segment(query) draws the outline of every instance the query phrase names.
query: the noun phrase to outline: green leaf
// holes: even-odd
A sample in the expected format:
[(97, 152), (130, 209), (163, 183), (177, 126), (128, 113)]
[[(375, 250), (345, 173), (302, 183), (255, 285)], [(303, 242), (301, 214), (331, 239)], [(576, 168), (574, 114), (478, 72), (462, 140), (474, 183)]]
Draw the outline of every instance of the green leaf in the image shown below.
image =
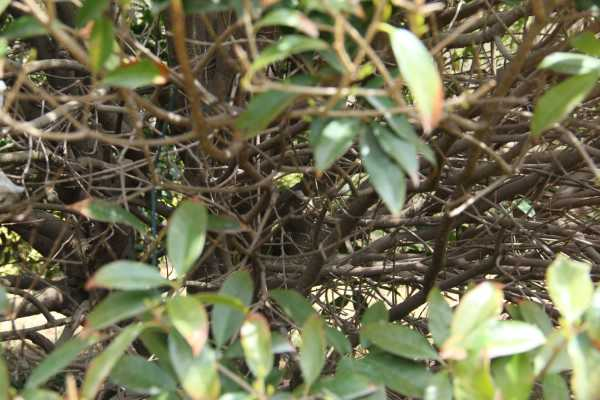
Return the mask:
[(252, 73), (262, 69), (271, 64), (285, 59), (293, 55), (309, 51), (325, 50), (328, 46), (327, 43), (319, 39), (306, 37), (299, 35), (290, 35), (279, 38), (277, 43), (266, 48), (262, 51), (254, 61), (250, 69)]
[(570, 39), (570, 43), (573, 47), (579, 51), (588, 55), (595, 56), (600, 56), (600, 39), (596, 38), (594, 34), (590, 32), (583, 32)]
[(210, 231), (228, 233), (236, 233), (247, 230), (248, 228), (244, 226), (237, 220), (227, 216), (222, 216), (216, 215), (209, 213), (207, 221), (207, 230)]
[(538, 304), (528, 300), (527, 300), (519, 304), (519, 311), (525, 322), (536, 325), (542, 332), (546, 335), (550, 334), (553, 330), (553, 325), (551, 321), (544, 310)]
[(22, 40), (32, 37), (46, 35), (48, 30), (36, 19), (30, 16), (22, 16), (9, 23), (1, 33), (0, 36), (1, 37), (7, 40), (13, 40), (17, 39)]
[(242, 131), (245, 138), (249, 139), (259, 134), (267, 128), (271, 122), (275, 119), (292, 104), (299, 95), (295, 93), (276, 91), (268, 91), (257, 95), (252, 98), (245, 111), (241, 113), (235, 122), (235, 126)]
[(548, 292), (554, 304), (568, 323), (573, 323), (579, 319), (591, 304), (594, 289), (593, 284), (589, 275), (590, 271), (590, 265), (585, 263), (572, 260), (563, 254), (559, 254), (552, 264), (548, 267), (546, 275), (547, 287)]
[(594, 57), (574, 53), (556, 52), (545, 57), (540, 64), (538, 68), (549, 69), (561, 73), (575, 75), (581, 75), (600, 71), (600, 60)]
[(376, 191), (392, 214), (398, 215), (403, 208), (406, 196), (406, 182), (404, 173), (385, 153), (377, 141), (372, 132), (368, 132), (362, 136), (360, 146), (360, 154), (366, 170), (369, 175), (369, 179)]
[(81, 398), (86, 399), (93, 399), (100, 388), (103, 382), (131, 344), (144, 329), (145, 325), (138, 323), (129, 326), (122, 331), (101, 354), (97, 356), (92, 360), (87, 369), (81, 390)]
[(421, 123), (425, 132), (429, 132), (437, 126), (442, 117), (443, 112), (444, 98), (442, 82), (434, 59), (418, 37), (408, 30), (385, 24), (381, 27), (390, 35), (392, 49), (402, 76), (414, 99), (421, 118)]
[(325, 364), (326, 359), (325, 346), (325, 333), (323, 323), (319, 316), (313, 315), (308, 318), (302, 328), (302, 343), (300, 349), (300, 364), (302, 375), (307, 386), (311, 386), (319, 376)]
[(500, 390), (503, 399), (520, 400), (529, 400), (534, 381), (534, 375), (532, 362), (529, 354), (521, 354), (499, 359), (493, 362), (492, 367), (492, 375), (497, 388)]
[(241, 344), (244, 352), (246, 364), (258, 380), (263, 381), (271, 371), (274, 361), (274, 356), (272, 351), (271, 338), (271, 334), (267, 320), (261, 315), (257, 313), (252, 313), (246, 319), (241, 328), (240, 335)]
[(544, 400), (568, 400), (571, 398), (567, 384), (562, 376), (556, 373), (545, 375), (542, 382), (543, 396)]
[(330, 345), (341, 355), (347, 354), (352, 351), (352, 347), (349, 341), (343, 333), (336, 329), (330, 326), (326, 325), (325, 328), (325, 334), (327, 342)]
[(584, 334), (580, 334), (570, 339), (568, 346), (568, 351), (573, 367), (573, 374), (571, 380), (571, 386), (577, 400), (595, 400), (600, 399), (600, 351), (594, 347), (588, 337)]
[(480, 357), (475, 355), (454, 364), (452, 369), (453, 373), (453, 378), (454, 398), (457, 400), (494, 400), (494, 386), (490, 370), (490, 365), (489, 360), (485, 357)]
[(65, 368), (86, 348), (97, 342), (98, 337), (95, 335), (84, 337), (80, 336), (72, 338), (57, 347), (39, 364), (36, 367), (31, 373), (25, 386), (27, 388), (36, 388), (42, 385)]
[(389, 314), (388, 310), (383, 301), (378, 301), (368, 307), (363, 315), (361, 321), (361, 325), (364, 325), (372, 323), (383, 322), (387, 322), (389, 318)]
[(110, 3), (110, 0), (84, 0), (82, 6), (77, 13), (76, 20), (77, 26), (81, 28), (88, 22), (90, 21), (99, 19), (107, 8)]
[(0, 0), (0, 14), (2, 14), (7, 8), (10, 4), (12, 0)]
[(156, 364), (155, 362), (151, 362), (139, 356), (124, 355), (115, 366), (110, 375), (110, 380), (119, 386), (123, 386), (138, 393), (152, 395), (156, 395), (165, 391), (172, 391), (176, 390), (176, 383), (173, 378)]
[(272, 11), (259, 20), (255, 25), (255, 29), (260, 29), (266, 26), (285, 26), (297, 29), (309, 36), (315, 38), (319, 36), (319, 30), (317, 25), (303, 13), (297, 10), (286, 8), (279, 8)]
[(162, 277), (158, 269), (149, 265), (137, 261), (119, 260), (105, 265), (93, 275), (87, 283), (85, 288), (89, 289), (101, 287), (101, 288), (127, 290), (145, 290), (170, 285), (170, 281)]
[(157, 327), (147, 329), (140, 335), (139, 339), (148, 350), (152, 354), (157, 358), (157, 362), (161, 368), (172, 376), (176, 375), (172, 365), (170, 361), (170, 357), (168, 347), (168, 337), (164, 330)]
[(194, 400), (208, 400), (217, 399), (220, 391), (220, 382), (217, 367), (217, 361), (215, 352), (209, 346), (205, 346), (201, 353), (195, 357), (192, 354), (191, 349), (180, 335), (173, 331), (169, 337), (169, 349), (171, 361), (180, 382), (186, 393)]
[(544, 344), (546, 340), (544, 335), (536, 326), (520, 321), (501, 320), (503, 321), (491, 321), (476, 329), (463, 343), (465, 350), (476, 350), (482, 352), (489, 358), (493, 358), (511, 355), (526, 352)]
[(540, 98), (535, 107), (531, 125), (531, 132), (534, 136), (538, 136), (546, 130), (550, 128), (570, 114), (573, 109), (582, 102), (595, 86), (596, 82), (600, 76), (600, 72), (594, 72), (592, 73), (570, 77), (547, 91)]
[(585, 314), (585, 323), (586, 331), (590, 337), (594, 341), (600, 341), (600, 287), (595, 290), (593, 295), (591, 304)]
[(129, 225), (134, 228), (143, 235), (147, 233), (147, 226), (139, 219), (134, 215), (120, 206), (119, 204), (99, 199), (89, 198), (67, 206), (70, 209), (76, 211), (88, 218), (99, 221), (109, 223), (116, 223)]
[(537, 376), (543, 372), (550, 373), (558, 373), (572, 369), (571, 363), (566, 349), (568, 340), (563, 330), (555, 330), (547, 336), (546, 343), (537, 351), (534, 357), (534, 371)]
[(432, 348), (427, 339), (417, 332), (405, 326), (395, 324), (386, 322), (379, 322), (365, 325), (361, 328), (361, 337), (363, 336), (374, 344), (387, 352), (406, 358), (414, 360), (434, 360), (438, 358), (437, 352)]
[[(338, 372), (333, 376), (320, 379), (314, 386), (312, 392), (315, 393), (323, 393), (323, 396), (317, 396), (320, 398), (331, 398), (327, 395), (333, 394), (335, 399), (344, 400), (365, 399), (365, 397), (379, 392), (383, 390), (385, 392), (383, 387), (379, 384), (373, 382), (365, 376), (361, 374), (349, 371)], [(381, 400), (386, 399), (385, 394)]]
[(231, 295), (220, 294), (210, 293), (198, 293), (191, 296), (195, 298), (205, 305), (212, 304), (216, 304), (224, 306), (238, 311), (245, 315), (248, 311), (248, 307), (238, 298)]
[(203, 251), (205, 243), (207, 223), (207, 212), (205, 207), (201, 203), (194, 201), (188, 200), (181, 203), (171, 217), (168, 228), (167, 239), (167, 254), (176, 272), (177, 278), (183, 278), (190, 270)]
[(419, 166), (417, 154), (417, 150), (415, 145), (402, 139), (380, 124), (375, 123), (371, 125), (373, 133), (381, 147), (387, 154), (387, 155), (399, 165), (409, 177), (414, 186), (418, 186), (418, 176)]
[(167, 310), (170, 320), (173, 325), (185, 339), (191, 347), (193, 356), (198, 355), (204, 347), (208, 338), (209, 325), (208, 316), (204, 307), (199, 301), (192, 297), (179, 295), (170, 299), (167, 303)]
[(49, 390), (43, 389), (26, 389), (20, 393), (18, 398), (22, 398), (24, 400), (61, 400), (64, 398), (57, 393)]
[[(243, 322), (245, 314), (224, 304), (215, 304), (212, 313), (212, 331), (215, 343), (219, 348), (223, 346), (240, 328)], [(250, 274), (246, 271), (236, 271), (227, 278), (220, 289), (219, 294), (238, 298), (244, 306), (251, 305), (254, 287)]]
[(125, 319), (133, 317), (146, 311), (156, 305), (160, 300), (160, 296), (156, 293), (144, 291), (130, 291), (126, 292), (117, 292), (111, 293), (94, 308), (87, 318), (87, 325), (94, 329), (102, 329)]
[(162, 85), (167, 82), (168, 72), (164, 66), (156, 63), (149, 59), (139, 59), (122, 65), (107, 73), (102, 81), (104, 85), (124, 88), (129, 89), (135, 89), (144, 86), (151, 86)]
[(8, 313), (11, 307), (10, 303), (7, 296), (7, 292), (5, 287), (0, 285), (0, 314), (4, 314)]
[(430, 291), (428, 298), (428, 328), (436, 345), (440, 346), (447, 340), (450, 335), (450, 328), (452, 320), (452, 309), (446, 301), (441, 292), (438, 288), (435, 288)]
[(316, 311), (312, 307), (309, 301), (299, 293), (293, 290), (276, 289), (269, 292), (271, 296), (283, 310), (293, 321), (298, 326), (302, 326), (311, 316), (316, 315)]
[(314, 153), (316, 168), (321, 171), (325, 171), (340, 157), (346, 153), (351, 146), (355, 137), (365, 128), (364, 124), (358, 119), (354, 118), (339, 118), (326, 122), (317, 118), (311, 125), (310, 143)]
[(424, 400), (452, 400), (452, 386), (447, 372), (439, 372), (432, 376), (430, 381), (425, 390)]
[(89, 63), (93, 72), (100, 72), (112, 54), (115, 46), (115, 40), (112, 21), (108, 20), (107, 18), (101, 17), (94, 24), (90, 38), (89, 45)]
[(10, 385), (10, 381), (9, 372), (6, 363), (3, 357), (0, 356), (0, 399), (10, 399), (9, 393), (11, 384)]

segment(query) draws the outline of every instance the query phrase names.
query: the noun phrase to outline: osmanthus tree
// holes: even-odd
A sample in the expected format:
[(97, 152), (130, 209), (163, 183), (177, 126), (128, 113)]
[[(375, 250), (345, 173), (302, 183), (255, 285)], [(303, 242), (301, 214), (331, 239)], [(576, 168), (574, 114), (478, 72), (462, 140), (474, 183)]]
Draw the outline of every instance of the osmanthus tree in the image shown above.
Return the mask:
[[(384, 397), (386, 386), (394, 395), (429, 399), (530, 398), (530, 394), (554, 398), (599, 398), (598, 299), (591, 280), (600, 261), (596, 159), (600, 153), (596, 130), (600, 46), (597, 1), (513, 1), (327, 0), (1, 1), (0, 201), (3, 309), (6, 320), (42, 313), (47, 323), (0, 333), (2, 341), (20, 340), (48, 355), (25, 376), (0, 372), (0, 388), (5, 396), (57, 398), (56, 390), (71, 398), (107, 398), (114, 395), (203, 399), (222, 397)], [(65, 329), (56, 343), (38, 332), (59, 325)], [(498, 283), (481, 283), (462, 297), (470, 284), (488, 278)]]

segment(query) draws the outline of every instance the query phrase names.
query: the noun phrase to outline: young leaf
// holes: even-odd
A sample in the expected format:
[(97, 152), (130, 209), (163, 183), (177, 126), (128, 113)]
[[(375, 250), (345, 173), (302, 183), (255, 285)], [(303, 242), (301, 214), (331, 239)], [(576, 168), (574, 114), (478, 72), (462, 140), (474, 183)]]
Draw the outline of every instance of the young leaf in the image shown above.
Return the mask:
[(36, 388), (42, 385), (51, 378), (62, 371), (65, 368), (86, 348), (95, 343), (99, 338), (95, 335), (84, 337), (79, 336), (74, 337), (57, 347), (32, 371), (27, 380), (25, 387), (31, 389)]
[(549, 90), (540, 98), (535, 107), (531, 125), (531, 132), (534, 136), (538, 136), (546, 130), (552, 127), (555, 123), (559, 122), (569, 114), (575, 107), (581, 103), (594, 87), (600, 75), (600, 71), (587, 74), (574, 76), (567, 79)]
[(558, 373), (572, 369), (572, 366), (566, 349), (568, 340), (563, 330), (553, 330), (547, 337), (546, 342), (536, 353), (534, 357), (534, 372), (537, 376), (543, 372), (548, 373)]
[(418, 173), (419, 167), (417, 154), (417, 150), (415, 145), (402, 139), (380, 124), (372, 124), (372, 132), (377, 139), (381, 147), (387, 154), (391, 158), (400, 166), (409, 177), (414, 186), (418, 186)]
[(262, 51), (254, 61), (251, 67), (251, 72), (255, 72), (273, 63), (284, 60), (290, 56), (308, 51), (324, 50), (328, 47), (327, 43), (319, 39), (306, 37), (299, 35), (289, 35), (281, 38), (277, 41), (277, 43), (266, 48)]
[(303, 377), (306, 385), (311, 386), (319, 376), (325, 364), (326, 359), (325, 346), (325, 335), (323, 323), (321, 319), (318, 315), (313, 315), (307, 319), (306, 323), (302, 326), (302, 344), (300, 348), (300, 365)]
[(168, 79), (168, 70), (161, 64), (156, 63), (149, 59), (138, 59), (136, 60), (127, 62), (106, 74), (102, 82), (104, 85), (124, 88), (129, 89), (135, 89), (142, 86), (157, 85), (162, 85), (166, 83)]
[(109, 20), (101, 16), (94, 24), (90, 38), (89, 45), (89, 61), (92, 71), (97, 73), (102, 70), (102, 69), (113, 52), (114, 44), (114, 40), (113, 23)]
[(172, 324), (186, 340), (191, 347), (193, 356), (197, 356), (202, 350), (208, 338), (209, 323), (207, 314), (204, 307), (199, 301), (192, 297), (188, 296), (175, 296), (167, 302), (167, 310)]
[(176, 383), (172, 377), (154, 362), (148, 361), (144, 358), (139, 356), (125, 355), (118, 362), (110, 374), (110, 380), (120, 386), (123, 386), (138, 393), (153, 395), (157, 395), (162, 392), (170, 392), (176, 390)]
[(168, 228), (167, 239), (167, 254), (176, 272), (177, 278), (182, 278), (192, 267), (201, 254), (203, 250), (205, 242), (207, 223), (207, 212), (205, 207), (201, 203), (194, 201), (188, 200), (181, 203), (171, 217)]
[(6, 40), (11, 40), (18, 39), (22, 40), (33, 37), (48, 34), (46, 29), (36, 18), (29, 16), (22, 16), (9, 23), (0, 34), (0, 37)]
[(454, 399), (458, 400), (494, 400), (494, 386), (490, 370), (490, 366), (489, 359), (475, 355), (459, 362), (454, 363), (452, 368), (453, 374)]
[(568, 346), (568, 351), (573, 367), (573, 374), (571, 380), (571, 386), (577, 400), (594, 400), (600, 398), (600, 351), (596, 348), (585, 334), (580, 334), (570, 339)]
[[(212, 331), (216, 346), (220, 348), (239, 330), (243, 322), (245, 316), (243, 312), (223, 304), (215, 304), (212, 313)], [(234, 297), (240, 300), (243, 305), (247, 306), (251, 304), (254, 290), (254, 286), (250, 274), (246, 271), (236, 271), (227, 278), (220, 289), (219, 294)]]
[(457, 335), (465, 337), (474, 331), (477, 327), (481, 326), (486, 322), (499, 316), (502, 309), (503, 299), (503, 294), (499, 286), (489, 282), (484, 282), (467, 292), (460, 302), (454, 315), (451, 326), (451, 333), (453, 336)]
[(100, 199), (89, 198), (70, 205), (67, 207), (70, 209), (78, 212), (84, 216), (91, 219), (103, 222), (125, 224), (134, 228), (143, 235), (147, 233), (147, 226), (133, 214), (126, 210), (116, 203)]
[(586, 331), (590, 337), (594, 341), (600, 341), (600, 288), (596, 288), (596, 289), (592, 298), (592, 302), (585, 315), (585, 321)]
[(573, 53), (555, 52), (545, 57), (540, 64), (538, 68), (549, 69), (561, 73), (575, 75), (581, 75), (596, 72), (600, 72), (600, 60), (594, 57)]
[(502, 399), (521, 400), (529, 400), (534, 381), (533, 367), (530, 356), (526, 354), (519, 354), (511, 357), (507, 357), (499, 359), (493, 362), (492, 367), (492, 374), (497, 387), (502, 394)]
[(420, 114), (423, 129), (427, 133), (437, 126), (442, 117), (443, 112), (444, 98), (442, 82), (434, 59), (418, 37), (408, 30), (384, 24), (381, 28), (389, 34), (393, 52), (402, 76), (415, 100), (416, 106)]
[(548, 293), (555, 305), (567, 322), (572, 323), (578, 320), (590, 305), (591, 303), (594, 290), (593, 284), (589, 275), (590, 271), (590, 265), (585, 263), (572, 260), (560, 253), (548, 268), (546, 275)]
[(87, 290), (100, 287), (109, 289), (132, 290), (145, 290), (170, 285), (170, 281), (162, 277), (158, 269), (140, 262), (124, 260), (118, 260), (105, 265), (92, 276), (85, 286)]
[(452, 400), (452, 386), (447, 372), (439, 372), (432, 376), (431, 380), (425, 389), (424, 400)]
[(77, 26), (81, 28), (88, 22), (90, 21), (99, 19), (110, 3), (110, 0), (85, 0), (82, 6), (79, 10), (76, 17)]
[(93, 399), (100, 388), (103, 382), (130, 345), (145, 328), (144, 324), (138, 323), (129, 326), (122, 331), (101, 354), (95, 357), (90, 363), (85, 375), (81, 390), (81, 398), (86, 399)]
[(325, 171), (340, 157), (346, 153), (352, 144), (354, 139), (365, 127), (359, 119), (353, 118), (338, 118), (325, 123), (323, 120), (317, 119), (311, 124), (310, 143), (314, 153), (316, 168), (321, 171)]
[(450, 329), (452, 318), (452, 310), (446, 301), (439, 289), (435, 288), (430, 292), (428, 299), (428, 327), (433, 339), (437, 346), (441, 346), (450, 335)]
[(431, 346), (425, 337), (414, 330), (405, 326), (384, 322), (378, 322), (365, 325), (361, 329), (361, 339), (362, 335), (372, 343), (389, 353), (413, 360), (434, 360), (438, 358), (437, 352)]
[(241, 344), (244, 352), (246, 364), (252, 372), (255, 377), (261, 381), (265, 379), (273, 367), (274, 359), (271, 342), (271, 333), (266, 319), (261, 314), (253, 313), (247, 317), (241, 328), (240, 334)]
[(543, 395), (544, 400), (568, 400), (571, 398), (567, 384), (562, 376), (556, 373), (552, 374), (546, 374), (543, 379), (542, 383)]
[(160, 300), (160, 296), (153, 292), (141, 291), (129, 291), (127, 292), (115, 292), (110, 294), (91, 311), (87, 318), (87, 322), (88, 326), (94, 329), (102, 329), (125, 319), (133, 317), (142, 313), (149, 309)]
[(259, 20), (255, 25), (255, 29), (260, 29), (266, 26), (285, 26), (297, 29), (309, 36), (315, 38), (319, 36), (319, 30), (317, 25), (309, 18), (304, 14), (297, 10), (286, 8), (279, 8), (272, 11)]
[(505, 356), (526, 352), (544, 344), (546, 340), (544, 335), (536, 326), (520, 321), (492, 321), (476, 330), (465, 342), (465, 347), (471, 349), (482, 351), (490, 358)]
[(400, 167), (391, 161), (379, 144), (372, 132), (368, 132), (362, 136), (360, 146), (360, 154), (366, 170), (369, 175), (369, 179), (378, 194), (389, 210), (395, 215), (399, 214), (404, 205), (406, 194), (406, 182), (404, 174)]

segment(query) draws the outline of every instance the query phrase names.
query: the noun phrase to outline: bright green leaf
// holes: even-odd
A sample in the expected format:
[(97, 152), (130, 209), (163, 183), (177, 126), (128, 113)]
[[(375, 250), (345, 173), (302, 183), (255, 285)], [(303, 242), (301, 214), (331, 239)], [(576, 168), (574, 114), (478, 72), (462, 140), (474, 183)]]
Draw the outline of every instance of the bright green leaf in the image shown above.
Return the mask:
[(100, 199), (89, 198), (70, 205), (69, 208), (78, 212), (88, 218), (103, 222), (125, 224), (134, 228), (142, 234), (147, 233), (147, 227), (143, 222), (130, 212), (115, 203)]
[(22, 16), (10, 22), (0, 34), (1, 37), (7, 40), (12, 40), (16, 39), (23, 40), (28, 38), (48, 34), (46, 29), (36, 18), (29, 16)]
[(140, 291), (128, 291), (126, 292), (117, 292), (111, 293), (94, 308), (87, 318), (87, 324), (94, 329), (102, 329), (125, 319), (133, 317), (146, 311), (159, 302), (160, 296), (154, 292)]
[(494, 386), (490, 370), (490, 366), (489, 359), (475, 355), (458, 362), (453, 365), (453, 378), (454, 398), (457, 400), (494, 400)]
[(583, 32), (570, 39), (570, 43), (573, 47), (579, 51), (588, 55), (595, 56), (600, 56), (600, 39), (596, 38), (592, 32)]
[(497, 388), (501, 391), (503, 399), (520, 400), (529, 400), (534, 381), (534, 377), (532, 360), (528, 354), (521, 354), (503, 358), (494, 361), (492, 365), (492, 375)]
[(259, 20), (255, 25), (256, 30), (268, 26), (285, 26), (297, 29), (309, 36), (314, 38), (318, 37), (319, 33), (318, 26), (304, 14), (297, 10), (285, 8), (279, 8), (272, 11)]
[(168, 228), (167, 239), (167, 254), (176, 272), (177, 278), (182, 278), (192, 267), (203, 251), (206, 236), (207, 220), (207, 212), (205, 207), (201, 203), (194, 201), (188, 200), (181, 203), (171, 217)]
[(110, 380), (119, 386), (123, 386), (138, 393), (142, 393), (150, 395), (156, 395), (164, 391), (174, 391), (176, 388), (176, 383), (172, 377), (155, 363), (147, 360), (139, 356), (125, 355), (118, 362), (110, 374)]
[(156, 63), (149, 59), (139, 59), (134, 61), (128, 62), (114, 69), (107, 73), (102, 81), (104, 85), (124, 88), (129, 89), (135, 89), (142, 86), (151, 86), (162, 85), (167, 82), (168, 72), (164, 66)]
[(10, 4), (12, 0), (0, 0), (0, 14), (2, 14), (7, 8)]
[(474, 331), (477, 327), (481, 326), (486, 322), (499, 316), (502, 310), (503, 300), (503, 294), (499, 286), (490, 282), (483, 282), (467, 292), (461, 300), (455, 312), (451, 325), (451, 332), (452, 336), (459, 335), (457, 336), (465, 337)]
[(450, 329), (452, 318), (452, 309), (446, 301), (439, 289), (435, 288), (430, 291), (428, 298), (428, 328), (436, 345), (441, 346), (450, 335)]
[(586, 331), (590, 337), (594, 341), (600, 341), (600, 288), (596, 288), (596, 289), (592, 298), (592, 302), (585, 315), (585, 321)]
[(561, 73), (575, 75), (581, 75), (596, 72), (600, 72), (600, 59), (585, 55), (573, 53), (556, 52), (546, 56), (540, 64), (538, 68), (549, 69)]
[(572, 369), (571, 363), (566, 349), (568, 340), (565, 336), (565, 332), (561, 330), (553, 330), (547, 337), (546, 343), (538, 350), (536, 352), (534, 358), (534, 372), (537, 375), (545, 371), (547, 373), (558, 373)]
[[(217, 347), (222, 347), (240, 328), (244, 320), (245, 314), (224, 304), (215, 304), (212, 313), (212, 332)], [(227, 278), (220, 289), (219, 294), (238, 298), (244, 306), (251, 305), (254, 287), (250, 274), (246, 271), (236, 271)]]
[(439, 358), (436, 351), (431, 346), (425, 337), (416, 331), (405, 326), (384, 322), (378, 322), (365, 325), (361, 328), (361, 337), (363, 336), (372, 343), (389, 353), (413, 360), (430, 360)]
[(191, 347), (193, 356), (198, 355), (204, 347), (208, 338), (209, 325), (208, 316), (204, 307), (199, 301), (192, 297), (179, 295), (170, 299), (167, 303), (167, 310), (170, 320), (173, 325), (185, 339)]
[(92, 71), (97, 73), (102, 69), (113, 52), (115, 41), (112, 22), (106, 18), (100, 17), (94, 24), (90, 38), (89, 45), (89, 61)]
[(302, 344), (300, 348), (300, 365), (305, 384), (309, 386), (313, 384), (319, 376), (325, 364), (326, 359), (325, 346), (325, 333), (323, 323), (319, 316), (313, 315), (307, 319), (306, 323), (302, 326)]
[(555, 305), (567, 322), (572, 323), (578, 320), (590, 305), (592, 300), (594, 289), (590, 276), (590, 265), (585, 263), (572, 260), (563, 254), (559, 254), (552, 264), (548, 267), (546, 275), (548, 293)]
[(263, 50), (254, 61), (251, 67), (251, 72), (255, 72), (273, 63), (284, 60), (290, 56), (308, 51), (324, 50), (328, 47), (327, 43), (319, 39), (306, 37), (299, 35), (288, 35), (280, 38), (275, 44), (268, 47)]
[(24, 400), (63, 400), (63, 396), (53, 391), (45, 389), (25, 389), (20, 393), (18, 398), (22, 398)]
[(267, 376), (273, 367), (274, 359), (271, 342), (271, 334), (268, 323), (262, 315), (255, 313), (248, 315), (241, 328), (240, 335), (241, 344), (244, 352), (246, 363), (252, 372), (259, 380), (263, 381)]
[(96, 288), (98, 287), (111, 289), (130, 290), (145, 290), (170, 285), (170, 281), (162, 277), (158, 269), (143, 263), (135, 261), (123, 260), (118, 260), (105, 265), (92, 276), (86, 285), (86, 289)]
[(511, 355), (529, 351), (544, 344), (546, 340), (544, 335), (536, 326), (520, 321), (512, 321), (508, 320), (496, 321), (492, 320), (476, 329), (463, 343), (465, 349), (483, 352), (488, 358), (493, 358)]
[(315, 160), (315, 165), (318, 170), (325, 171), (340, 157), (346, 153), (352, 144), (355, 137), (364, 129), (364, 125), (359, 119), (353, 118), (338, 118), (325, 123), (324, 121), (317, 119), (311, 124), (310, 143), (313, 149)]

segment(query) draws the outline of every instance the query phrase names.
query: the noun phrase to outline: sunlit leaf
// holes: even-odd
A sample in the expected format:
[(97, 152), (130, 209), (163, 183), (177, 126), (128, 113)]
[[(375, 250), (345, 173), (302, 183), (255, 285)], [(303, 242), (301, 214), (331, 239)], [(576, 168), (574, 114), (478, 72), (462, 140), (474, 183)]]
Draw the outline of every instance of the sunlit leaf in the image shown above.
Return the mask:
[(581, 33), (570, 39), (570, 43), (573, 47), (579, 51), (592, 56), (600, 56), (600, 39), (596, 38), (594, 34), (591, 32), (586, 31)]
[(313, 384), (319, 376), (325, 364), (326, 359), (325, 348), (325, 335), (323, 323), (319, 316), (313, 315), (307, 319), (306, 323), (302, 326), (302, 344), (300, 350), (300, 365), (305, 384), (309, 386)]
[(264, 380), (272, 369), (274, 360), (271, 343), (271, 334), (268, 323), (262, 315), (254, 313), (248, 316), (241, 327), (240, 336), (246, 362), (249, 368), (257, 379)]
[(561, 73), (575, 75), (580, 75), (595, 72), (600, 72), (600, 59), (586, 55), (571, 53), (557, 52), (546, 56), (540, 64), (539, 68), (549, 69)]
[(146, 233), (148, 227), (137, 217), (116, 203), (100, 199), (89, 198), (70, 205), (69, 204), (69, 209), (76, 211), (88, 218), (103, 222), (125, 224), (134, 228), (142, 234)]
[(354, 139), (365, 127), (363, 123), (358, 119), (354, 118), (340, 118), (327, 121), (317, 119), (311, 124), (310, 143), (313, 149), (315, 160), (315, 165), (317, 169), (323, 171), (327, 169), (340, 157), (346, 153), (352, 144)]
[(92, 71), (99, 72), (105, 65), (110, 56), (112, 55), (114, 47), (114, 39), (113, 23), (106, 18), (102, 17), (95, 21), (90, 38), (89, 45), (89, 61)]
[(585, 322), (586, 330), (591, 339), (596, 342), (600, 343), (600, 288), (596, 288), (592, 300), (591, 304), (585, 314)]
[(560, 312), (567, 322), (572, 323), (579, 319), (591, 304), (594, 288), (589, 274), (591, 268), (589, 264), (572, 260), (563, 254), (559, 254), (552, 264), (548, 267), (546, 275), (547, 287), (548, 292), (555, 306)]
[(519, 304), (519, 309), (520, 313), (523, 317), (524, 321), (536, 325), (546, 336), (553, 331), (553, 325), (551, 321), (545, 311), (537, 304), (531, 301), (527, 300)]
[(164, 66), (149, 59), (137, 59), (125, 63), (107, 73), (102, 81), (104, 85), (124, 88), (129, 89), (135, 89), (142, 86), (151, 86), (162, 85), (166, 83), (168, 79), (168, 72)]
[(577, 400), (596, 400), (600, 398), (600, 350), (596, 349), (585, 334), (579, 334), (569, 340), (568, 351), (573, 367), (573, 374), (571, 380), (571, 386)]
[(23, 40), (28, 38), (48, 34), (46, 29), (36, 18), (29, 16), (22, 16), (12, 21), (4, 28), (0, 34), (1, 37), (7, 40), (11, 40), (18, 39)]
[(208, 337), (209, 327), (208, 316), (204, 307), (199, 301), (192, 297), (179, 295), (170, 299), (167, 303), (167, 309), (170, 321), (173, 325), (185, 339), (191, 347), (193, 356), (198, 355), (203, 349)]
[(302, 32), (311, 37), (316, 38), (319, 34), (318, 26), (304, 14), (297, 10), (285, 8), (279, 8), (272, 11), (259, 20), (255, 25), (256, 29), (259, 29), (266, 26), (285, 26), (297, 29)]
[(126, 292), (115, 292), (110, 294), (95, 307), (90, 313), (87, 318), (87, 323), (90, 328), (97, 329), (102, 329), (125, 319), (139, 315), (149, 309), (159, 301), (159, 295), (153, 292), (141, 291), (128, 291)]
[(251, 67), (251, 71), (257, 71), (273, 63), (284, 60), (290, 56), (308, 51), (314, 51), (326, 49), (328, 47), (327, 43), (319, 39), (307, 37), (299, 35), (288, 35), (282, 37), (274, 44), (264, 49), (254, 61)]
[(428, 327), (431, 334), (436, 345), (441, 346), (450, 335), (450, 329), (452, 318), (452, 310), (451, 308), (441, 293), (439, 289), (435, 288), (430, 291), (428, 298)]
[(526, 354), (519, 354), (511, 357), (507, 357), (496, 360), (492, 365), (492, 371), (494, 382), (502, 394), (502, 399), (521, 400), (528, 400), (530, 396), (534, 381), (533, 365), (530, 357)]
[(170, 285), (170, 281), (162, 277), (158, 269), (149, 265), (140, 262), (125, 260), (118, 260), (105, 265), (92, 276), (86, 284), (86, 288), (90, 289), (99, 287), (111, 289), (130, 290), (145, 290)]
[[(222, 347), (240, 328), (246, 315), (242, 312), (227, 305), (217, 303), (214, 307), (212, 313), (212, 332), (217, 347)], [(227, 278), (220, 289), (219, 294), (234, 297), (240, 300), (242, 305), (247, 306), (251, 304), (254, 290), (254, 285), (250, 274), (246, 271), (236, 271)]]
[(205, 207), (201, 203), (191, 200), (187, 200), (179, 205), (171, 217), (168, 228), (167, 239), (167, 254), (174, 268), (178, 278), (182, 278), (192, 267), (201, 254), (203, 250), (205, 242), (207, 225), (207, 212)]

